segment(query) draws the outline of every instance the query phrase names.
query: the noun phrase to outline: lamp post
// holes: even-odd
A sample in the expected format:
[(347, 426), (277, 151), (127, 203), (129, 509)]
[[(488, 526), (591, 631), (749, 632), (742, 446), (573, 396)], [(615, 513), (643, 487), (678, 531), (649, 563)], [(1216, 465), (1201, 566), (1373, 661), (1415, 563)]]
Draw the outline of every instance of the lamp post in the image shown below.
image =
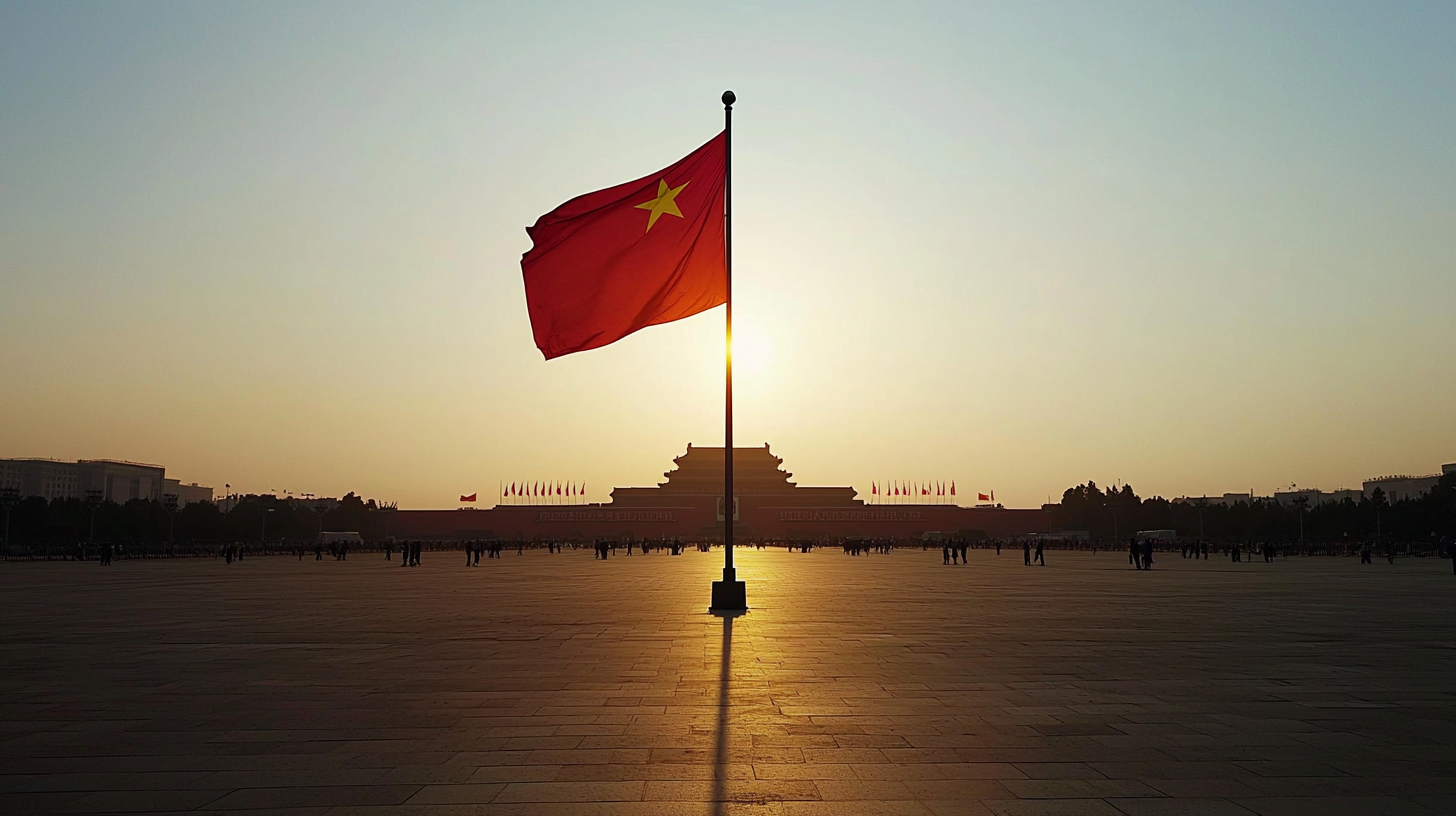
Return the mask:
[(103, 498), (104, 494), (102, 490), (86, 490), (85, 502), (90, 512), (90, 526), (88, 536), (88, 543), (94, 543), (94, 525), (96, 513), (103, 502)]
[(322, 543), (323, 523), (324, 517), (328, 509), (327, 504), (321, 499), (314, 503), (314, 509), (318, 517), (318, 541)]
[(1194, 502), (1198, 512), (1199, 522), (1199, 541), (1200, 553), (1204, 545), (1204, 510), (1208, 503), (1207, 497), (1205, 495)]
[(261, 537), (263, 550), (266, 551), (266, 523), (268, 514), (274, 513), (276, 509), (270, 508), (264, 511), (262, 515), (262, 532)]
[(174, 494), (165, 494), (163, 498), (164, 507), (169, 516), (169, 535), (168, 540), (169, 550), (169, 554), (174, 543), (175, 521), (175, 515), (178, 508), (178, 495)]
[(384, 537), (386, 541), (390, 541), (390, 523), (392, 516), (398, 509), (398, 502), (393, 502), (383, 503), (382, 501), (379, 506), (379, 512), (383, 515), (384, 521)]
[(0, 489), (0, 505), (3, 505), (5, 512), (4, 545), (4, 555), (8, 561), (10, 540), (9, 536), (10, 518), (12, 509), (19, 501), (19, 488), (6, 488)]
[(1304, 528), (1304, 513), (1309, 501), (1306, 495), (1301, 494), (1294, 497), (1292, 501), (1299, 519), (1299, 540), (1301, 554), (1304, 550), (1305, 539)]

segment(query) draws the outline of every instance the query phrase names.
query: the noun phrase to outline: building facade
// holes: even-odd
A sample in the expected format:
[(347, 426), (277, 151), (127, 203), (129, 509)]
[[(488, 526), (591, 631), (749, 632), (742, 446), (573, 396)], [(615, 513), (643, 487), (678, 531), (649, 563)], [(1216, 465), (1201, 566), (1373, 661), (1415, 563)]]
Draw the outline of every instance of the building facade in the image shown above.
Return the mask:
[[(699, 540), (723, 539), (724, 448), (688, 446), (687, 452), (673, 460), (676, 467), (664, 474), (665, 481), (653, 487), (621, 487), (613, 489), (610, 502), (597, 504), (497, 506), (486, 510), (397, 511), (390, 525), (394, 537), (438, 539), (487, 538), (534, 540), (653, 539), (666, 537)], [(1040, 510), (1017, 510), (998, 507), (972, 508), (941, 504), (867, 505), (852, 487), (805, 487), (797, 485), (767, 444), (760, 448), (734, 448), (735, 539), (914, 538), (927, 533), (999, 537), (1049, 531), (1050, 516)]]
[(121, 504), (137, 499), (161, 502), (167, 493), (178, 495), (179, 506), (194, 502), (211, 500), (213, 489), (195, 484), (183, 485), (177, 480), (166, 479), (163, 466), (102, 459), (68, 462), (46, 459), (0, 459), (0, 489), (16, 489), (22, 498), (39, 497), (47, 500), (66, 499), (84, 499), (93, 492), (104, 500)]

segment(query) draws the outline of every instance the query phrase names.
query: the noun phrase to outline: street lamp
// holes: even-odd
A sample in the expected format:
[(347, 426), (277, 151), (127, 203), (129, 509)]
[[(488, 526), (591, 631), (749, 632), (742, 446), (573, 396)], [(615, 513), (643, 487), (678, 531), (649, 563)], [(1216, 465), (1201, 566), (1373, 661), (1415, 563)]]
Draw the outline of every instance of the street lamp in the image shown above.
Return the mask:
[(261, 536), (263, 549), (266, 551), (266, 523), (268, 514), (274, 513), (276, 509), (270, 508), (264, 511), (262, 515), (262, 534)]
[(1197, 508), (1199, 520), (1199, 543), (1200, 553), (1204, 550), (1204, 510), (1208, 503), (1207, 496), (1196, 499), (1194, 503)]
[(1299, 519), (1299, 536), (1300, 548), (1301, 554), (1304, 550), (1305, 537), (1304, 528), (1304, 513), (1309, 501), (1306, 495), (1301, 494), (1294, 497), (1292, 501)]
[(322, 538), (324, 517), (328, 509), (327, 504), (321, 499), (314, 504), (314, 509), (318, 516), (318, 541), (322, 543)]
[(104, 494), (102, 490), (86, 490), (85, 501), (86, 505), (90, 511), (90, 531), (88, 535), (88, 543), (94, 543), (94, 525), (96, 513), (103, 502), (103, 498)]
[(169, 554), (174, 542), (175, 522), (175, 515), (178, 508), (178, 502), (179, 498), (177, 494), (164, 494), (163, 503), (165, 509), (169, 516), (169, 536), (168, 540), (169, 548)]
[(5, 514), (4, 556), (8, 559), (10, 542), (9, 537), (10, 518), (12, 509), (19, 501), (19, 488), (6, 488), (0, 489), (0, 505), (4, 506)]
[(392, 515), (398, 510), (398, 502), (392, 502), (384, 503), (382, 501), (379, 506), (379, 511), (383, 514), (384, 520), (384, 537), (386, 541), (390, 540), (389, 532), (390, 530), (390, 522)]

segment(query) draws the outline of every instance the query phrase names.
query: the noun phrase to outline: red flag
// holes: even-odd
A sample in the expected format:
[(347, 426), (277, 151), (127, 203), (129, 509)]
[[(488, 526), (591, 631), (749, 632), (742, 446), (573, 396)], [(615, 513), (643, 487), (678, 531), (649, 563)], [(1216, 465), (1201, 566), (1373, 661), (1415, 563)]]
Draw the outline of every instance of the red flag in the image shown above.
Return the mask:
[(878, 491), (877, 490), (877, 483), (873, 482), (872, 483), (872, 495), (877, 495)]
[(955, 481), (954, 483), (954, 479), (951, 484), (950, 491), (950, 496), (955, 496), (956, 494)]
[(509, 486), (508, 492), (510, 496), (516, 496), (516, 487), (514, 482)]
[(528, 307), (536, 344), (546, 359), (605, 346), (645, 327), (679, 320), (725, 303), (727, 291), (724, 236), (725, 138), (721, 133), (677, 163), (640, 179), (574, 198), (538, 219), (527, 231), (534, 244), (521, 261)]
[(477, 498), (478, 492), (467, 495), (460, 495), (459, 501), (463, 503), (469, 502), (470, 503), (476, 502)]
[(978, 493), (978, 500), (984, 501), (988, 501), (992, 498), (988, 495), (983, 493)]
[(556, 495), (559, 496), (563, 495), (562, 492), (562, 485), (558, 482), (556, 486)]

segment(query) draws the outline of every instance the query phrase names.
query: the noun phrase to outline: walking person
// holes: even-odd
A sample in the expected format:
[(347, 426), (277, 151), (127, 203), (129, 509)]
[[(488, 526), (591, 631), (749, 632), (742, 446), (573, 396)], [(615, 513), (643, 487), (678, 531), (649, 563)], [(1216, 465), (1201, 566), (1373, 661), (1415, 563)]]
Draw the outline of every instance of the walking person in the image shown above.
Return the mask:
[(1129, 562), (1135, 565), (1138, 570), (1144, 569), (1141, 560), (1141, 555), (1139, 545), (1136, 536), (1130, 538), (1129, 549)]
[(1035, 559), (1040, 566), (1045, 566), (1044, 549), (1044, 540), (1038, 538), (1035, 553)]
[(1151, 537), (1143, 540), (1142, 549), (1143, 570), (1150, 570), (1153, 562), (1153, 543)]
[(1023, 547), (1024, 565), (1029, 566), (1031, 565), (1031, 548), (1029, 539), (1023, 539)]

